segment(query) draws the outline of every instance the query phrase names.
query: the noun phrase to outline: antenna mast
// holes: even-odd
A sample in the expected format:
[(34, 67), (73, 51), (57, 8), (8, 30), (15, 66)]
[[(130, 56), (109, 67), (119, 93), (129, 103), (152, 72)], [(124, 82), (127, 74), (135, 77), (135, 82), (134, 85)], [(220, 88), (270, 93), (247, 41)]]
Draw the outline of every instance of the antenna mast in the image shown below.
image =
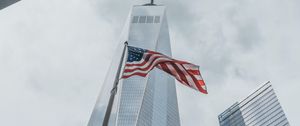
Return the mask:
[(155, 0), (151, 0), (150, 3), (144, 4), (144, 6), (155, 6), (154, 1)]

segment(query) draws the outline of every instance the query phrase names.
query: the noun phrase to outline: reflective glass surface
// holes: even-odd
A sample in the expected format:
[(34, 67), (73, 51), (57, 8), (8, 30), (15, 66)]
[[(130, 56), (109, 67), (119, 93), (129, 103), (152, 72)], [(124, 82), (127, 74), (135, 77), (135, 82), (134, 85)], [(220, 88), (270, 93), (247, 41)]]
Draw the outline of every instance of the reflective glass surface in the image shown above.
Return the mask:
[[(175, 82), (173, 78), (167, 74), (160, 70), (155, 68), (149, 73), (147, 77), (140, 77), (136, 76), (123, 80), (120, 93), (119, 100), (116, 122), (116, 126), (179, 126), (180, 124), (178, 111), (176, 91), (175, 86)], [(129, 45), (146, 49), (153, 50), (160, 52), (167, 55), (171, 56), (171, 51), (170, 44), (168, 27), (165, 10), (165, 6), (133, 6), (131, 14), (131, 19), (128, 31), (128, 43)]]
[(21, 0), (0, 0), (0, 10), (9, 6)]
[(220, 126), (289, 126), (288, 120), (287, 120), (273, 89), (272, 88), (272, 87), (269, 83), (264, 85), (257, 90), (246, 98), (240, 102), (236, 103), (219, 115), (219, 122)]
[[(109, 126), (180, 126), (176, 91), (174, 78), (167, 74), (155, 68), (145, 78), (136, 76), (126, 79), (121, 79), (118, 86), (118, 91), (114, 101), (114, 105), (112, 111), (109, 122)], [(171, 56), (170, 40), (167, 20), (165, 6), (134, 6), (129, 15), (122, 33), (119, 46), (116, 50), (115, 57), (121, 57), (121, 52), (125, 41), (128, 41), (128, 44), (132, 46), (143, 48), (160, 52), (166, 55)], [(104, 115), (107, 105), (114, 78), (118, 67), (119, 59), (114, 57), (108, 72), (95, 106), (90, 119), (88, 126), (98, 126), (102, 125)]]

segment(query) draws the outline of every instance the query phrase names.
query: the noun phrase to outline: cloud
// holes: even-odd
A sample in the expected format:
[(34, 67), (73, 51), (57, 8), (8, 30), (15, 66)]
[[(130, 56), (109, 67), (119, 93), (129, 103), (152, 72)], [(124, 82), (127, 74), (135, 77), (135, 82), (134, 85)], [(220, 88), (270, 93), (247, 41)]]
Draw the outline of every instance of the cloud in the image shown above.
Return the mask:
[[(67, 0), (63, 1), (59, 0), (48, 1), (29, 0), (20, 2), (0, 11), (0, 97), (1, 101), (0, 110), (0, 125), (44, 125), (55, 126), (68, 125), (72, 126), (86, 125), (88, 121), (97, 97), (111, 61), (125, 21), (132, 5), (145, 3), (146, 1), (88, 0)], [(175, 1), (165, 0), (156, 3), (168, 5), (168, 17), (173, 57), (180, 59), (187, 60), (199, 65), (208, 87), (209, 94), (204, 96), (177, 83), (177, 89), (180, 114), (182, 125), (189, 125), (200, 124), (210, 126), (218, 125), (217, 115), (236, 102), (244, 98), (261, 84), (269, 80), (271, 81), (287, 116), (292, 125), (300, 124), (297, 118), (300, 103), (296, 100), (289, 100), (299, 95), (298, 76), (300, 71), (299, 47), (300, 18), (298, 5), (300, 1), (280, 1), (260, 0), (244, 1), (230, 0), (226, 1), (198, 0)]]

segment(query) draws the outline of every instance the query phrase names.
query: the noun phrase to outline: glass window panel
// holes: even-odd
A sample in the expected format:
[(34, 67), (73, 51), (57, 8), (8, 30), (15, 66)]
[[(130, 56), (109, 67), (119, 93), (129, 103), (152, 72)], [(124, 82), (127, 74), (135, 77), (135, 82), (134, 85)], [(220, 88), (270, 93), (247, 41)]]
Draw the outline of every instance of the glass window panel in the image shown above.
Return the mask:
[(139, 16), (133, 16), (132, 21), (132, 23), (138, 23)]
[(160, 23), (160, 16), (155, 16), (154, 24), (155, 23)]
[(147, 23), (153, 23), (154, 17), (152, 16), (147, 16)]
[(146, 21), (146, 16), (140, 16), (139, 21), (139, 23), (145, 23)]

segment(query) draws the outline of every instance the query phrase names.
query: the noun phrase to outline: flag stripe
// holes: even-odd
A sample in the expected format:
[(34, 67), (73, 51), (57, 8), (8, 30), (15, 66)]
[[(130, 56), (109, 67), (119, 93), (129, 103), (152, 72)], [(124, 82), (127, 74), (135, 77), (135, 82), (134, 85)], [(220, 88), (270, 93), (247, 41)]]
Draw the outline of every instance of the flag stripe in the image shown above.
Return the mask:
[[(167, 62), (164, 64), (166, 65), (166, 69), (170, 70), (171, 74), (172, 75), (179, 81), (185, 85), (188, 86), (190, 86), (182, 80), (181, 81), (180, 77), (173, 66), (172, 67), (171, 63)], [(164, 69), (163, 69), (164, 71), (166, 70)]]
[(186, 71), (181, 64), (176, 64), (179, 68), (184, 74), (185, 76), (188, 80), (189, 85), (193, 86), (190, 88), (196, 89), (197, 91), (197, 87), (196, 84), (193, 80), (191, 75), (187, 74), (189, 73), (187, 72)]
[(175, 76), (171, 71), (166, 64), (167, 63), (160, 63), (159, 65), (161, 69), (170, 74), (174, 76)]
[(199, 70), (187, 70), (188, 72), (193, 74), (194, 75), (200, 75), (200, 74)]
[(149, 69), (150, 66), (155, 65), (158, 63), (156, 62), (170, 61), (170, 59), (163, 57), (158, 57), (154, 59), (148, 62), (147, 62), (142, 66), (126, 66), (126, 69), (141, 69), (139, 70), (145, 69)]
[(184, 68), (186, 68), (188, 70), (194, 70), (198, 71), (199, 70), (198, 66), (188, 63), (189, 64), (183, 64)]
[[(207, 94), (207, 91), (203, 89), (201, 85), (199, 83), (197, 79), (193, 76), (192, 77), (192, 78), (194, 82), (199, 84), (200, 85), (196, 85), (199, 91), (203, 93)], [(190, 72), (189, 74), (191, 75)]]
[(158, 63), (162, 61), (167, 61), (165, 60), (159, 60), (155, 61), (153, 64), (149, 64), (149, 66), (147, 66), (144, 68), (138, 68), (130, 69), (126, 67), (125, 68), (124, 72), (132, 72), (137, 70), (142, 71), (148, 71), (149, 69), (153, 69), (153, 67), (155, 67)]
[(190, 85), (187, 80), (185, 76), (184, 76), (182, 72), (178, 67), (178, 66), (172, 63), (170, 63), (173, 68), (175, 69), (179, 76), (181, 80), (187, 84), (188, 85)]

